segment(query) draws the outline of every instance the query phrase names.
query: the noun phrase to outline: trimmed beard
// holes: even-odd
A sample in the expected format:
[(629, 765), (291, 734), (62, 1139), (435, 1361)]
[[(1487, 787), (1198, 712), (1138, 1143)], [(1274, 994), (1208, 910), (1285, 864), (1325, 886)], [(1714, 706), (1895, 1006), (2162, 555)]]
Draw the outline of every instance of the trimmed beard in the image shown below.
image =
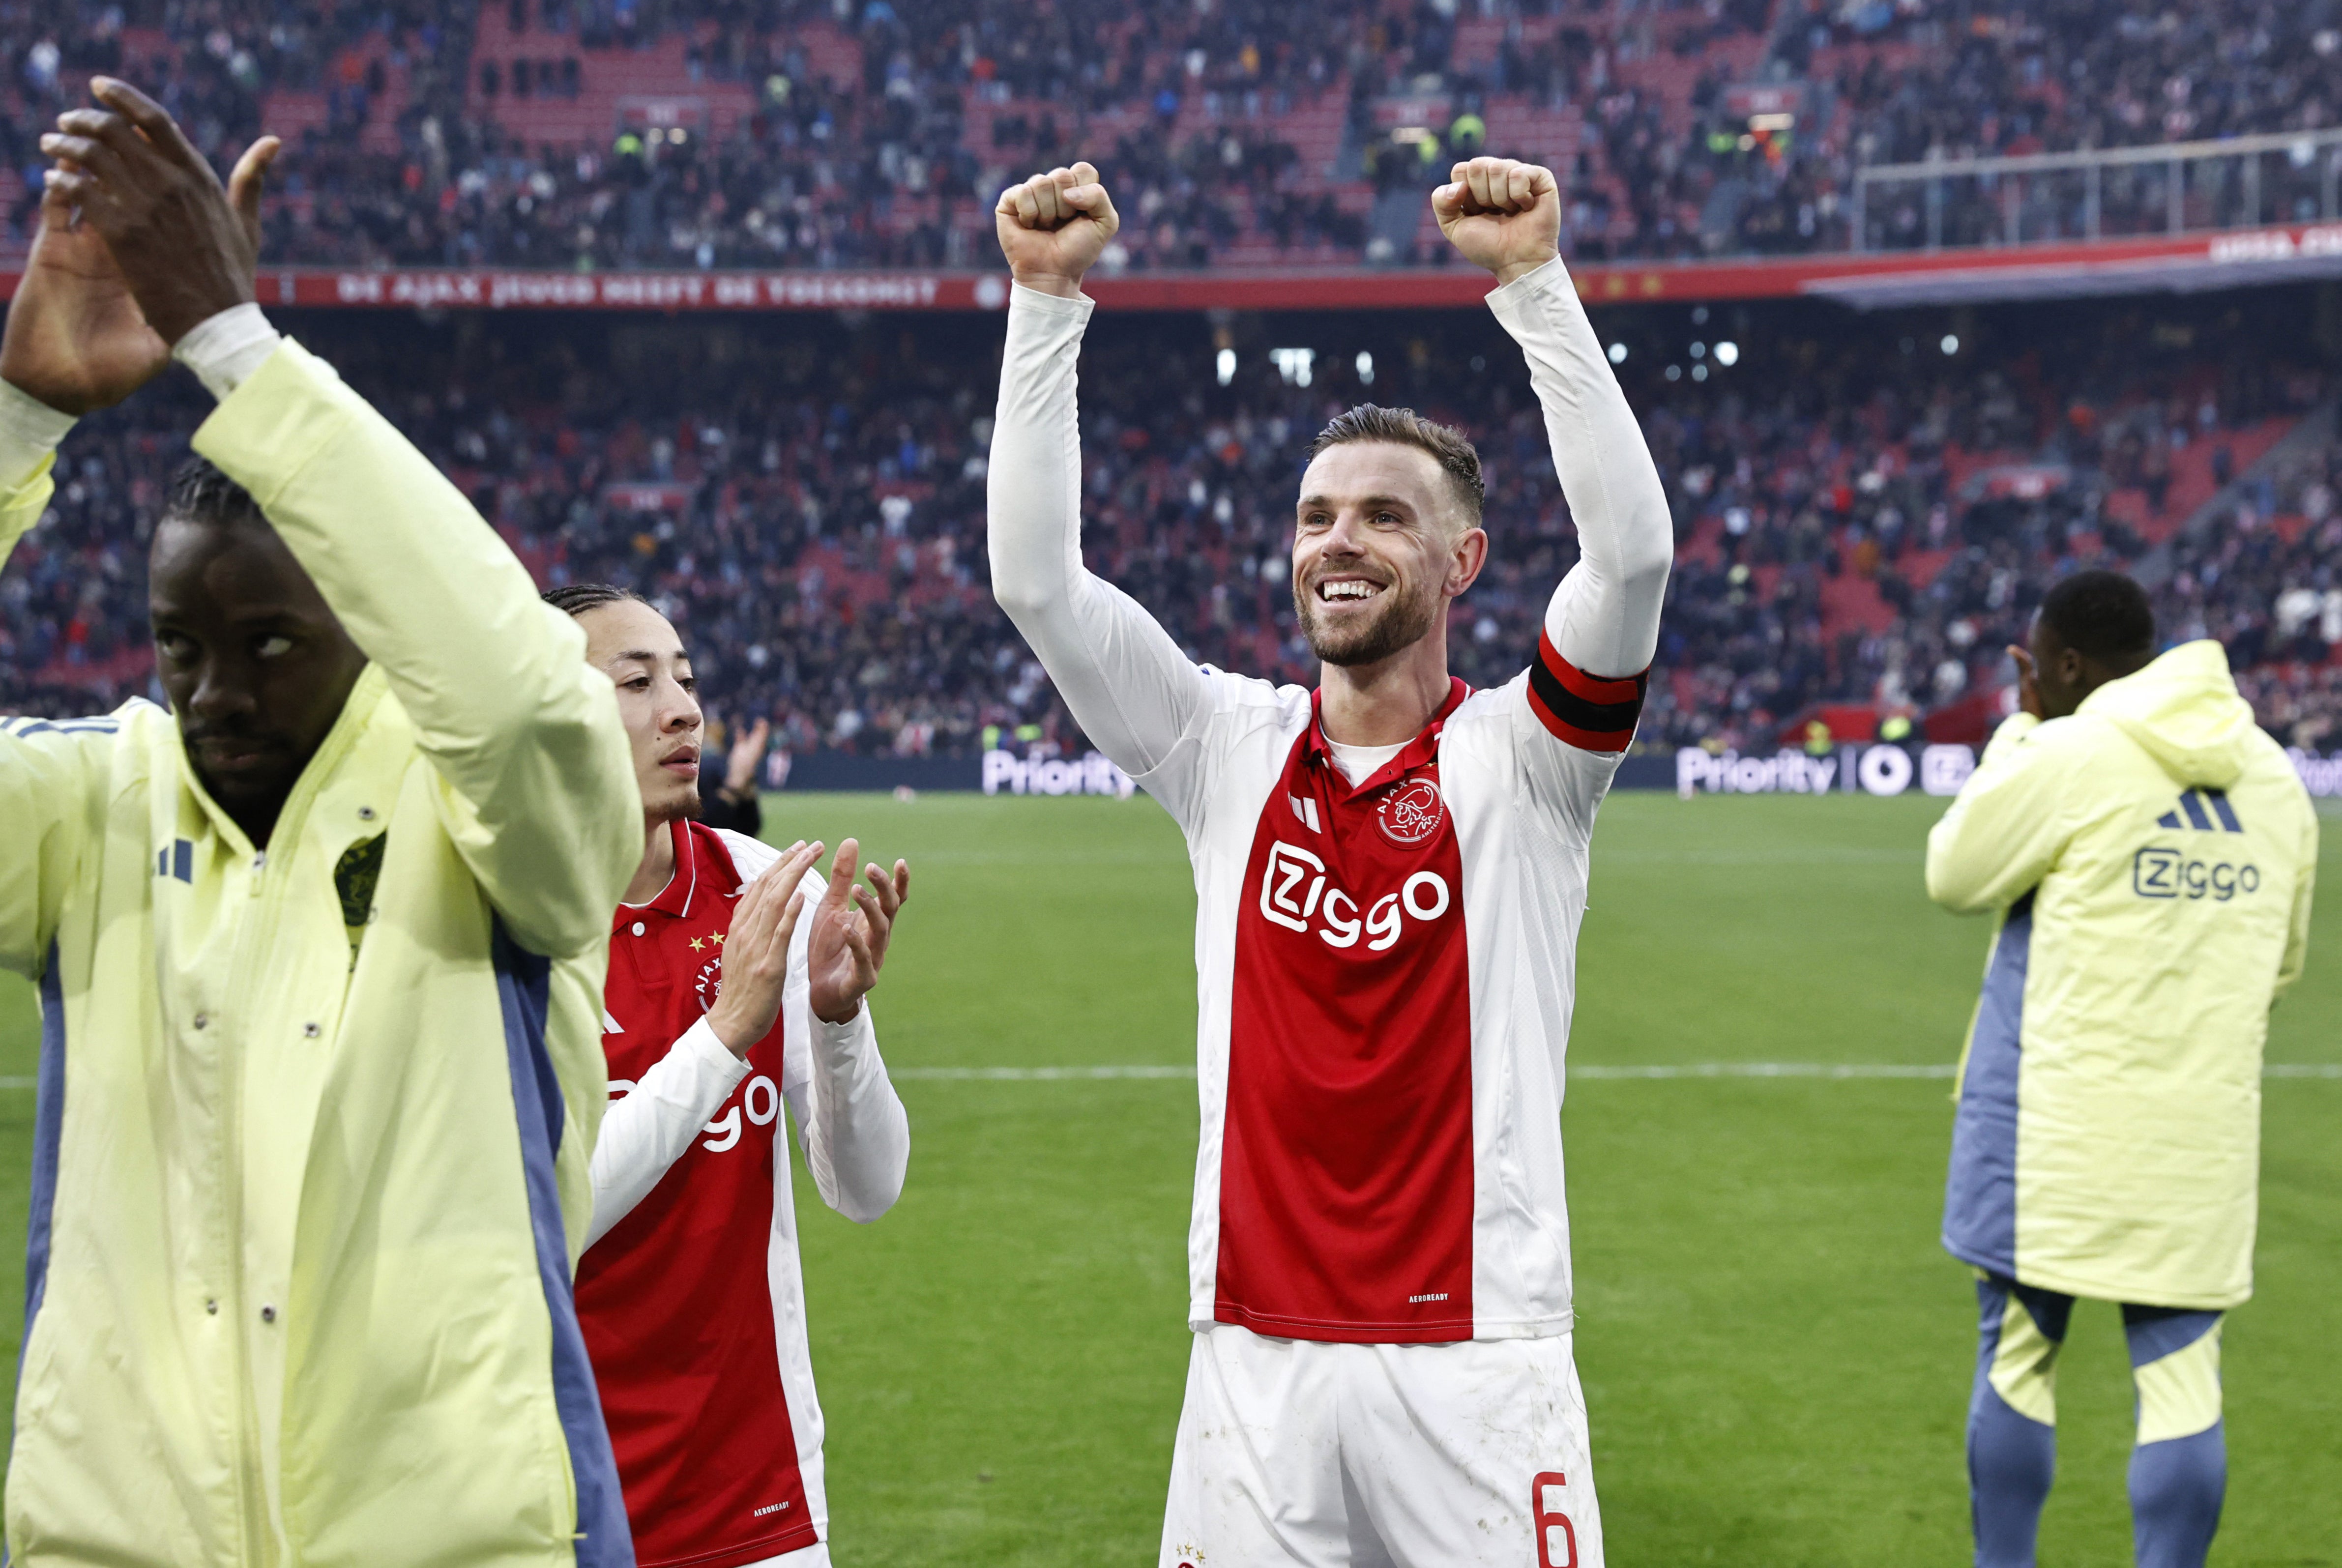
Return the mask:
[(662, 825), (678, 820), (696, 820), (703, 808), (703, 801), (696, 779), (669, 805), (650, 809), (646, 813)]
[(1403, 596), (1396, 586), (1385, 591), (1386, 603), (1373, 617), (1345, 634), (1334, 632), (1318, 621), (1314, 590), (1296, 582), (1292, 593), (1300, 628), (1314, 654), (1326, 664), (1350, 668), (1379, 663), (1414, 644), (1431, 632), (1437, 616), (1436, 593), (1427, 591)]

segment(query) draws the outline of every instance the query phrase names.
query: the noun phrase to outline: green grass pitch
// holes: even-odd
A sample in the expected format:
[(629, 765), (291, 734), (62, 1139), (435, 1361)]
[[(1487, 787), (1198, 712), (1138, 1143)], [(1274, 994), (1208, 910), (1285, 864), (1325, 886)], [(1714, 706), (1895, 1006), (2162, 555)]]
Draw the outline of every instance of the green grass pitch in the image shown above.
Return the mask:
[[(1935, 1243), (1950, 1111), (1943, 1079), (1592, 1079), (1574, 1081), (1566, 1114), (1578, 1291), (1578, 1343), (1612, 1562), (1624, 1567), (1961, 1564), (1968, 1561), (1961, 1431), (1974, 1347), (1969, 1281)], [(840, 1564), (1128, 1565), (1151, 1563), (1185, 1363), (1184, 1233), (1196, 1121), (1191, 1079), (957, 1081), (909, 1075), (901, 1085), (915, 1127), (910, 1183), (897, 1210), (866, 1230), (828, 1214), (799, 1179), (816, 1360), (828, 1418), (832, 1543)], [(1922, 840), (1938, 801), (1617, 795), (1603, 809), (1583, 948), (1573, 1064), (1950, 1062), (1978, 981), (1988, 927), (1934, 911), (1920, 891)], [(779, 796), (767, 802), (774, 836), (865, 834), (866, 852), (913, 860), (916, 891), (876, 1006), (887, 1059), (902, 1069), (1192, 1063), (1191, 887), (1177, 833), (1147, 801)], [(2232, 1317), (2226, 1341), (2232, 1482), (2217, 1564), (2342, 1564), (2342, 1424), (2334, 1418), (2342, 1308), (2342, 1079), (2291, 1078), (2267, 1085), (2258, 1298)], [(2084, 1307), (2061, 1377), (2061, 1468), (2044, 1528), (2045, 1564), (2115, 1564), (2130, 1560), (2123, 1480), (2132, 1400), (2113, 1309)], [(35, 1035), (29, 989), (8, 979), (1, 994), (0, 1251), (23, 1235)], [(2275, 1016), (2272, 1062), (2342, 1063), (2342, 918), (2326, 915), (2305, 984)], [(2325, 885), (2342, 896), (2342, 818), (2329, 818)], [(8, 1270), (0, 1324), (17, 1322), (19, 1280)]]

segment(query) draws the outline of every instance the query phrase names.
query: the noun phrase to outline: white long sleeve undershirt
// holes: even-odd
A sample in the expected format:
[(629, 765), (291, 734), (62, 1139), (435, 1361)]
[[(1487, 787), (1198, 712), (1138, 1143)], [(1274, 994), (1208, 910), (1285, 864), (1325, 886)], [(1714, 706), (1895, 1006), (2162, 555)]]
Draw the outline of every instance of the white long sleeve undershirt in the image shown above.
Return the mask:
[[(829, 1024), (811, 1014), (805, 957), (811, 924), (802, 922), (793, 943), (782, 1007), (798, 1009), (809, 1036), (808, 1077), (782, 1090), (798, 1130), (807, 1168), (826, 1205), (864, 1224), (882, 1216), (900, 1195), (908, 1165), (908, 1117), (886, 1072), (867, 1003), (845, 1024)], [(586, 1244), (596, 1243), (648, 1194), (709, 1124), (752, 1067), (733, 1054), (702, 1017), (624, 1095), (608, 1105), (589, 1165), (595, 1203)], [(809, 873), (802, 884), (809, 908), (826, 888), (826, 878)], [(757, 873), (737, 835), (727, 834), (744, 878)], [(784, 1156), (776, 1164), (776, 1180), (786, 1180)]]
[(1622, 678), (1645, 672), (1652, 663), (1675, 545), (1666, 495), (1632, 408), (1627, 403), (1563, 263), (1557, 258), (1488, 295), (1489, 308), (1523, 350), (1543, 412), (1559, 480), (1577, 533), (1581, 560), (1566, 575), (1549, 603), (1545, 624), (1557, 652), (1575, 668), (1596, 678)]
[[(1203, 705), (1203, 676), (1153, 617), (1126, 595), (1087, 571), (1081, 557), (1079, 504), (1081, 463), (1076, 364), (1093, 303), (1012, 287), (1000, 396), (988, 468), (988, 540), (995, 594), (1090, 738), (1126, 773), (1148, 774), (1176, 746)], [(1598, 678), (1636, 675), (1651, 664), (1674, 542), (1665, 494), (1638, 425), (1558, 258), (1490, 295), (1490, 308), (1523, 348), (1545, 415), (1560, 481), (1578, 531), (1581, 559), (1555, 591), (1545, 623), (1559, 654), (1576, 668)]]
[(217, 400), (224, 400), (262, 366), (283, 340), (256, 303), (246, 302), (210, 316), (185, 334), (173, 348), (172, 357), (191, 369)]

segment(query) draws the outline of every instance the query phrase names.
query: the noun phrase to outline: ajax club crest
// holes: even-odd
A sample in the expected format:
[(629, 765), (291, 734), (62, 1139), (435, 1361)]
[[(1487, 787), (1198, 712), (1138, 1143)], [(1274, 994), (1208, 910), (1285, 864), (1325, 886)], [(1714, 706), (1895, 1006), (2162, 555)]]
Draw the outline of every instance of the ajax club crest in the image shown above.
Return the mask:
[(1390, 842), (1403, 847), (1414, 847), (1426, 842), (1437, 833), (1445, 821), (1444, 803), (1436, 779), (1420, 775), (1408, 779), (1385, 794), (1377, 809), (1377, 821), (1382, 833)]

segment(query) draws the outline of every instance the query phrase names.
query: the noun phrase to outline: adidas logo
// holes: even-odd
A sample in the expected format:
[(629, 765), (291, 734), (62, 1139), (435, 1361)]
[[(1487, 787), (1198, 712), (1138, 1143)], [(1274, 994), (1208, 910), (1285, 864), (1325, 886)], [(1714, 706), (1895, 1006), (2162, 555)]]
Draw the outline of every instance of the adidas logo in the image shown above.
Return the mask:
[(2157, 818), (2157, 826), (2170, 829), (2187, 827), (2207, 832), (2217, 830), (2234, 834), (2243, 833), (2240, 822), (2223, 791), (2207, 787), (2184, 791), (2178, 798), (2178, 807)]

